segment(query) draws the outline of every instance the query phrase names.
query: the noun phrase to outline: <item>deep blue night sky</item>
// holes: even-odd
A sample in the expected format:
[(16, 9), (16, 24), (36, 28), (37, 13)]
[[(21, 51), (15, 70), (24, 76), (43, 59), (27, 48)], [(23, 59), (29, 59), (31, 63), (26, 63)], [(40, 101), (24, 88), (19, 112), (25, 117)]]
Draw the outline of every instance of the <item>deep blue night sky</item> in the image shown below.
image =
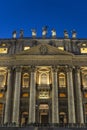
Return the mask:
[(12, 33), (15, 29), (17, 32), (17, 36), (19, 36), (19, 33), (20, 29), (24, 29), (24, 36), (27, 37), (31, 37), (31, 29), (34, 28), (38, 31), (37, 32), (38, 37), (41, 37), (42, 27), (46, 25), (48, 26), (48, 36), (51, 36), (51, 29), (54, 28), (56, 29), (58, 38), (59, 37), (63, 37), (63, 32), (65, 29), (69, 32), (70, 38), (71, 36), (71, 32), (74, 28), (77, 32), (77, 37), (80, 38), (87, 38), (87, 0), (0, 0), (0, 38), (10, 38), (12, 37)]

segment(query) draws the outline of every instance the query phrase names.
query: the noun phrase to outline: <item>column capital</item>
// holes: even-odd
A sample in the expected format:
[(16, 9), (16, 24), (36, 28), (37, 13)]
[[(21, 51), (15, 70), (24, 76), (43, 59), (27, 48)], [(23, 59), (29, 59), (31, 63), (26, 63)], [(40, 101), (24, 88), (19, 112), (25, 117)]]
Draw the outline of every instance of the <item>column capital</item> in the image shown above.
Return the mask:
[(13, 68), (12, 66), (7, 66), (7, 72), (11, 72)]
[(75, 66), (74, 70), (75, 68), (75, 72), (80, 72), (81, 70), (80, 66)]
[(66, 72), (72, 72), (73, 68), (73, 66), (66, 66)]
[(35, 72), (36, 71), (36, 67), (32, 65), (30, 68), (30, 72)]
[(15, 67), (16, 72), (21, 72), (22, 71), (22, 67), (18, 66)]
[(56, 66), (52, 66), (52, 72), (57, 72), (58, 71), (58, 67)]

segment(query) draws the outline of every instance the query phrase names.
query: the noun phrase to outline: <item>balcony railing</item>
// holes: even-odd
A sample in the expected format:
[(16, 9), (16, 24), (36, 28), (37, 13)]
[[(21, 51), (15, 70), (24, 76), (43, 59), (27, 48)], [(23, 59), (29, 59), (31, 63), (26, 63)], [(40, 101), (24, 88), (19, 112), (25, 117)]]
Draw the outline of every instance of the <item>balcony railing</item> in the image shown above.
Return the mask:
[(29, 92), (30, 88), (29, 90), (29, 87), (22, 87), (22, 92)]
[(42, 85), (37, 84), (36, 86), (37, 90), (51, 90), (52, 89), (51, 84), (40, 84)]
[(60, 86), (58, 89), (59, 93), (62, 92), (68, 93), (67, 92), (67, 88), (64, 86)]

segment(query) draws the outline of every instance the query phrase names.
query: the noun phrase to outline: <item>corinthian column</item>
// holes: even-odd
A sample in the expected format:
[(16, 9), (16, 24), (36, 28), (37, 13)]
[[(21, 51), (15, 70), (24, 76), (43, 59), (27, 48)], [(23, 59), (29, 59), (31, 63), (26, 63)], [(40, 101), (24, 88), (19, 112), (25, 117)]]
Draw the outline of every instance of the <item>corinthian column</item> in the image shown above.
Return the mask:
[(76, 88), (75, 86), (76, 90), (76, 103), (77, 117), (77, 123), (84, 123), (83, 110), (82, 98), (81, 87), (81, 80), (80, 73), (80, 69), (81, 68), (77, 67), (75, 69), (75, 82)]
[(58, 82), (57, 75), (57, 71), (56, 67), (53, 67), (52, 70), (52, 123), (59, 123), (59, 113), (58, 100)]
[(18, 126), (19, 124), (19, 114), (20, 100), (20, 94), (21, 80), (21, 68), (19, 67), (17, 67), (16, 70), (15, 83), (15, 84), (14, 88), (15, 86), (14, 91), (14, 96), (13, 109), (13, 113), (12, 122), (15, 122)]
[(28, 123), (35, 123), (35, 115), (36, 101), (36, 78), (35, 67), (31, 67), (31, 72), (30, 85), (30, 91), (29, 104), (29, 118)]
[(6, 98), (5, 111), (4, 123), (10, 123), (11, 119), (10, 120), (11, 116), (11, 101), (12, 97), (10, 96), (12, 96), (11, 91), (12, 93), (12, 68), (10, 66), (8, 69), (7, 82), (7, 87)]
[(75, 116), (75, 108), (74, 99), (74, 95), (73, 82), (72, 72), (72, 68), (68, 67), (70, 68), (67, 68), (67, 83), (68, 97), (68, 123), (76, 123)]

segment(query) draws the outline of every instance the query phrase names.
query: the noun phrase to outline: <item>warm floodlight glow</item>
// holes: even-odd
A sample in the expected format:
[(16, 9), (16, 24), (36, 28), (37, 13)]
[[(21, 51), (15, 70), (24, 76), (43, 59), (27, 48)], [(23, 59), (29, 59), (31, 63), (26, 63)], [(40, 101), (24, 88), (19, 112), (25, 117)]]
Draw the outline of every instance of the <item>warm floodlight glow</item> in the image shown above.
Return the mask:
[(80, 51), (81, 49), (81, 53), (87, 53), (87, 48), (81, 48)]
[(8, 50), (8, 48), (0, 48), (0, 54), (6, 54)]
[(64, 50), (64, 47), (58, 47), (59, 50)]
[(25, 49), (23, 50), (29, 50), (31, 48), (28, 46), (23, 48)]

